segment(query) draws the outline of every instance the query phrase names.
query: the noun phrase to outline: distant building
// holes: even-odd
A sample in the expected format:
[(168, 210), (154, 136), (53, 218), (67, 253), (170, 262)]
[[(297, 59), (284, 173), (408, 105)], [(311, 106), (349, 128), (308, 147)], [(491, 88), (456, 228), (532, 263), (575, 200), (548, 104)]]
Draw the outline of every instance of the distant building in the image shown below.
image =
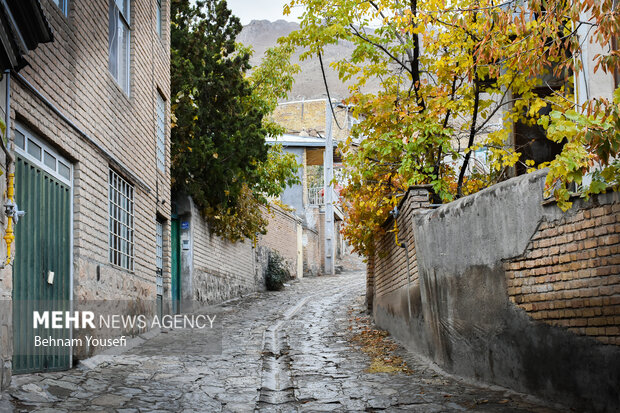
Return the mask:
[[(286, 128), (287, 134), (276, 139), (269, 138), (267, 143), (280, 143), (287, 152), (295, 154), (298, 163), (302, 165), (298, 173), (301, 183), (285, 189), (281, 197), (282, 202), (292, 207), (303, 223), (304, 273), (314, 275), (323, 273), (326, 253), (338, 260), (342, 258), (345, 248), (345, 244), (340, 231), (343, 223), (344, 215), (338, 192), (334, 194), (333, 240), (332, 244), (333, 252), (325, 251), (331, 248), (326, 248), (325, 213), (325, 191), (330, 189), (326, 187), (323, 175), (324, 156), (326, 147), (326, 99), (314, 99), (280, 103), (272, 117), (277, 123)], [(341, 103), (333, 102), (334, 118), (332, 124), (334, 170), (336, 175), (343, 165), (338, 147), (339, 144), (344, 144), (351, 134), (351, 129), (357, 121), (350, 107)]]

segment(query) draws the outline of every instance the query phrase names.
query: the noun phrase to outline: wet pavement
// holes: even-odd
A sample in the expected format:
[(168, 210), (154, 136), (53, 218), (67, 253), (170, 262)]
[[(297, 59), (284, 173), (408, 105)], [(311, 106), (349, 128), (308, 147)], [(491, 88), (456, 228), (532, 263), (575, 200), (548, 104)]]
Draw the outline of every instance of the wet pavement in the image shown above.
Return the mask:
[(162, 333), (121, 355), (96, 357), (70, 371), (14, 376), (11, 388), (0, 398), (0, 411), (31, 412), (196, 412), (309, 411), (496, 412), (551, 412), (558, 411), (531, 397), (496, 388), (478, 387), (439, 373), (425, 362), (395, 345), (393, 357), (402, 358), (408, 368), (391, 372), (372, 372), (371, 358), (352, 337), (368, 327), (359, 324), (364, 318), (364, 272), (358, 271), (328, 277), (310, 278), (294, 282), (283, 291), (260, 293), (218, 306), (223, 322), (222, 353), (215, 355), (206, 355), (193, 349), (201, 344), (177, 332)]

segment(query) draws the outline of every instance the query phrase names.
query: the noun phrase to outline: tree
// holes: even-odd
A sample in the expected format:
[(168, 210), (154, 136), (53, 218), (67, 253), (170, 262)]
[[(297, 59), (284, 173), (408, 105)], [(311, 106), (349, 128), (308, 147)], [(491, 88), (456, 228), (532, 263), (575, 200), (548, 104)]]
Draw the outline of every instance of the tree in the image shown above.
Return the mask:
[[(281, 47), (271, 50), (264, 61), (264, 68), (258, 68), (249, 76), (251, 50), (234, 42), (242, 27), (238, 18), (232, 15), (225, 1), (217, 0), (198, 1), (193, 4), (188, 0), (173, 0), (171, 4), (171, 30), (172, 146), (171, 150), (173, 190), (191, 195), (215, 232), (233, 241), (254, 237), (257, 232), (264, 232), (266, 222), (260, 212), (259, 206), (268, 204), (266, 196), (277, 196), (286, 185), (295, 182), (297, 166), (292, 155), (283, 154), (280, 148), (269, 150), (264, 138), (269, 134), (276, 134), (280, 131), (266, 119), (278, 99), (291, 88), (293, 74), (299, 69), (287, 62), (291, 52), (291, 48)], [(272, 68), (277, 62), (282, 70), (276, 73)]]
[[(566, 126), (558, 122), (573, 104), (572, 76), (579, 68), (573, 58), (581, 46), (574, 28), (587, 23), (579, 20), (581, 8), (589, 7), (602, 44), (608, 43), (611, 35), (618, 32), (618, 13), (611, 10), (610, 0), (599, 6), (592, 1), (574, 2), (533, 0), (526, 4), (510, 0), (501, 4), (488, 0), (409, 0), (292, 0), (289, 6), (306, 5), (299, 30), (288, 37), (289, 44), (306, 48), (302, 58), (321, 54), (326, 44), (345, 41), (354, 43), (353, 54), (334, 63), (341, 79), (352, 82), (349, 102), (362, 120), (353, 130), (354, 134), (365, 137), (358, 149), (344, 148), (348, 180), (344, 193), (347, 216), (345, 235), (360, 252), (371, 255), (374, 239), (398, 198), (412, 184), (430, 184), (434, 188), (435, 202), (444, 202), (466, 195), (507, 177), (509, 171), (520, 161), (530, 167), (549, 166), (549, 162), (531, 163), (508, 140), (514, 122), (519, 121), (527, 125), (558, 125), (559, 134), (550, 126), (550, 138), (565, 143), (561, 158), (551, 163), (549, 187), (557, 189), (585, 174), (584, 161), (593, 161), (594, 146), (562, 133)], [(472, 169), (472, 154), (483, 146), (491, 152), (489, 171)], [(617, 136), (594, 134), (605, 142), (595, 147), (611, 147), (610, 157), (617, 153)], [(362, 93), (363, 86), (372, 77), (380, 79), (382, 89), (375, 93)], [(600, 58), (602, 69), (613, 69), (617, 51)], [(561, 81), (562, 87), (552, 87), (546, 82), (551, 78)], [(610, 124), (610, 115), (594, 122)], [(592, 111), (595, 118), (605, 111)], [(562, 173), (571, 167), (572, 175)], [(611, 106), (598, 102), (610, 111)]]

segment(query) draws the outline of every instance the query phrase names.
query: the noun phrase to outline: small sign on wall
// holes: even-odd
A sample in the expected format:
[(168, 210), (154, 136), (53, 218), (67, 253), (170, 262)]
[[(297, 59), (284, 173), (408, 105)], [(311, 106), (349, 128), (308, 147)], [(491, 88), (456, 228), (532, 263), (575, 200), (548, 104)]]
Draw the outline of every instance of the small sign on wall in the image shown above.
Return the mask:
[(182, 249), (185, 250), (189, 250), (190, 248), (190, 240), (188, 239), (184, 239), (186, 240), (182, 240)]
[(187, 221), (182, 221), (181, 224), (181, 228), (182, 230), (186, 230), (189, 229), (189, 222)]

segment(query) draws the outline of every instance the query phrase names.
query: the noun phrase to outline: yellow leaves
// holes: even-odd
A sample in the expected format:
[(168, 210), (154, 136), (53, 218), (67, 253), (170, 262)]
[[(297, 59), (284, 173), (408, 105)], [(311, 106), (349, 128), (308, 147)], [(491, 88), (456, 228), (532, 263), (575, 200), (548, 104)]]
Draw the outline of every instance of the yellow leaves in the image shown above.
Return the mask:
[(349, 330), (355, 332), (351, 338), (354, 344), (360, 346), (362, 351), (371, 357), (371, 361), (367, 371), (369, 373), (385, 373), (396, 374), (398, 373), (409, 374), (413, 373), (402, 358), (396, 354), (399, 348), (397, 344), (393, 342), (386, 331), (376, 329), (371, 324), (368, 315), (361, 317), (353, 317), (349, 318)]
[(537, 98), (532, 104), (529, 109), (527, 114), (531, 117), (536, 117), (541, 109), (547, 106), (547, 104), (543, 99)]
[(217, 159), (219, 158), (219, 154), (217, 153), (213, 153), (213, 158)]

